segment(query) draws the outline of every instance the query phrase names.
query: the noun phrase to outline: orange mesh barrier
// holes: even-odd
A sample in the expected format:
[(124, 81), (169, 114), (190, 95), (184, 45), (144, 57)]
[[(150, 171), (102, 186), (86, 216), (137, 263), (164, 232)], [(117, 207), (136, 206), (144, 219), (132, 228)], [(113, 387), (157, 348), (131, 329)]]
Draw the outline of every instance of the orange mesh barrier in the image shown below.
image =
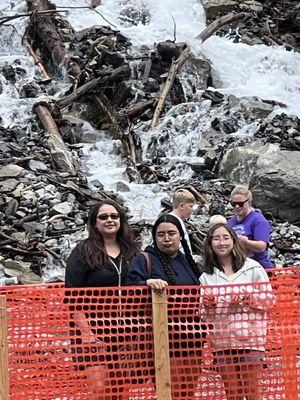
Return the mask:
[[(169, 349), (161, 349), (161, 353), (154, 352), (154, 339), (151, 294), (147, 287), (76, 289), (65, 289), (61, 285), (41, 286), (21, 286), (1, 288), (0, 294), (6, 296), (6, 306), (10, 399), (15, 400), (131, 400), (156, 399), (155, 372), (159, 375), (164, 358), (163, 354), (169, 356), (171, 375), (171, 397), (160, 397), (184, 400), (197, 399), (243, 400), (244, 397), (253, 400), (297, 399), (300, 385), (299, 367), (300, 341), (300, 277), (296, 268), (291, 268), (281, 272), (273, 271), (270, 284), (232, 285), (225, 287), (170, 287), (167, 291), (168, 329)], [(209, 303), (207, 299), (208, 294), (214, 296)], [(159, 339), (155, 344), (159, 347)]]

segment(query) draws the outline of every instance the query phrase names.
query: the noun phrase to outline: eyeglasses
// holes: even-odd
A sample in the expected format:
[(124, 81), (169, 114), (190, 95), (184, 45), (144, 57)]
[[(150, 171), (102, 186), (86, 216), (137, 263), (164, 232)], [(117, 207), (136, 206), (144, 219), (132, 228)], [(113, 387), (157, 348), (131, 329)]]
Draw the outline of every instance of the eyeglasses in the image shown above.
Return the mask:
[(160, 240), (165, 239), (163, 238), (167, 236), (172, 239), (175, 238), (178, 234), (178, 232), (174, 231), (171, 231), (167, 232), (159, 232), (156, 234), (156, 238)]
[(217, 243), (221, 242), (222, 241), (223, 243), (227, 243), (231, 241), (232, 239), (233, 238), (229, 235), (225, 235), (227, 236), (213, 236), (212, 238), (212, 242)]
[(118, 213), (114, 213), (108, 214), (104, 213), (106, 214), (101, 214), (97, 216), (97, 220), (98, 218), (101, 221), (105, 221), (109, 219), (107, 218), (111, 218), (113, 220), (117, 220), (121, 217), (120, 216)]
[(249, 199), (244, 200), (246, 201), (241, 201), (237, 202), (233, 201), (230, 201), (231, 206), (233, 207), (240, 206), (238, 207), (243, 207), (245, 203), (249, 201)]

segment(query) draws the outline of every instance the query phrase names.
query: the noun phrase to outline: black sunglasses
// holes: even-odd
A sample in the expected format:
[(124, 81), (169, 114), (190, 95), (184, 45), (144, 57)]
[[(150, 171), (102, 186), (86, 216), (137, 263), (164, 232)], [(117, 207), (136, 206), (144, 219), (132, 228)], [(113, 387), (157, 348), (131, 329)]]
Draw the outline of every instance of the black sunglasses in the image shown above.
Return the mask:
[(243, 207), (246, 202), (250, 200), (248, 199), (244, 200), (246, 201), (234, 202), (236, 201), (230, 201), (231, 206), (234, 207), (236, 206)]
[(109, 214), (104, 213), (106, 214), (101, 214), (97, 216), (98, 219), (102, 221), (108, 220), (108, 218), (111, 218), (113, 220), (118, 220), (120, 217), (121, 216), (117, 213), (113, 213)]

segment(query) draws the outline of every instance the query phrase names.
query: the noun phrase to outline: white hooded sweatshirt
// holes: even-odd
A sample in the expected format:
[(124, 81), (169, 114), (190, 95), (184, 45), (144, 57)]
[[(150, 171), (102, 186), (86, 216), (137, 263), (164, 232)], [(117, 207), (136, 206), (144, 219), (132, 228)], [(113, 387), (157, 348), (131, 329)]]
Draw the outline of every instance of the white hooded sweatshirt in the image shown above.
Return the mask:
[[(200, 284), (204, 286), (201, 290), (202, 295), (213, 295), (215, 299), (215, 304), (209, 308), (205, 307), (201, 300), (201, 312), (209, 327), (209, 334), (213, 351), (217, 351), (225, 349), (248, 349), (264, 351), (267, 331), (267, 309), (274, 304), (275, 301), (268, 275), (262, 266), (254, 260), (247, 258), (243, 267), (233, 275), (227, 276), (215, 266), (213, 275), (203, 273), (200, 278)], [(237, 296), (241, 299), (238, 303), (231, 300)], [(250, 299), (250, 303), (243, 300), (243, 297)]]

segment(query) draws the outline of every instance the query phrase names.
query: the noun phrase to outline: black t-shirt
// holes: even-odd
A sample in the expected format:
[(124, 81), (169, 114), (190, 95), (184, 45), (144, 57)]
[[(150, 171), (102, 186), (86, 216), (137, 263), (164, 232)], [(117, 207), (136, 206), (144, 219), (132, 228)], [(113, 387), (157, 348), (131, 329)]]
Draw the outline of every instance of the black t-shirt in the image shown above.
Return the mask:
[[(78, 247), (77, 245), (72, 252), (67, 262), (67, 265), (65, 279), (65, 287), (103, 287), (118, 286), (118, 273), (112, 262), (111, 263), (93, 268), (80, 260)], [(121, 283), (123, 285), (128, 271), (128, 264), (122, 259), (121, 254), (117, 258), (110, 257), (119, 269), (121, 261), (122, 262)]]

